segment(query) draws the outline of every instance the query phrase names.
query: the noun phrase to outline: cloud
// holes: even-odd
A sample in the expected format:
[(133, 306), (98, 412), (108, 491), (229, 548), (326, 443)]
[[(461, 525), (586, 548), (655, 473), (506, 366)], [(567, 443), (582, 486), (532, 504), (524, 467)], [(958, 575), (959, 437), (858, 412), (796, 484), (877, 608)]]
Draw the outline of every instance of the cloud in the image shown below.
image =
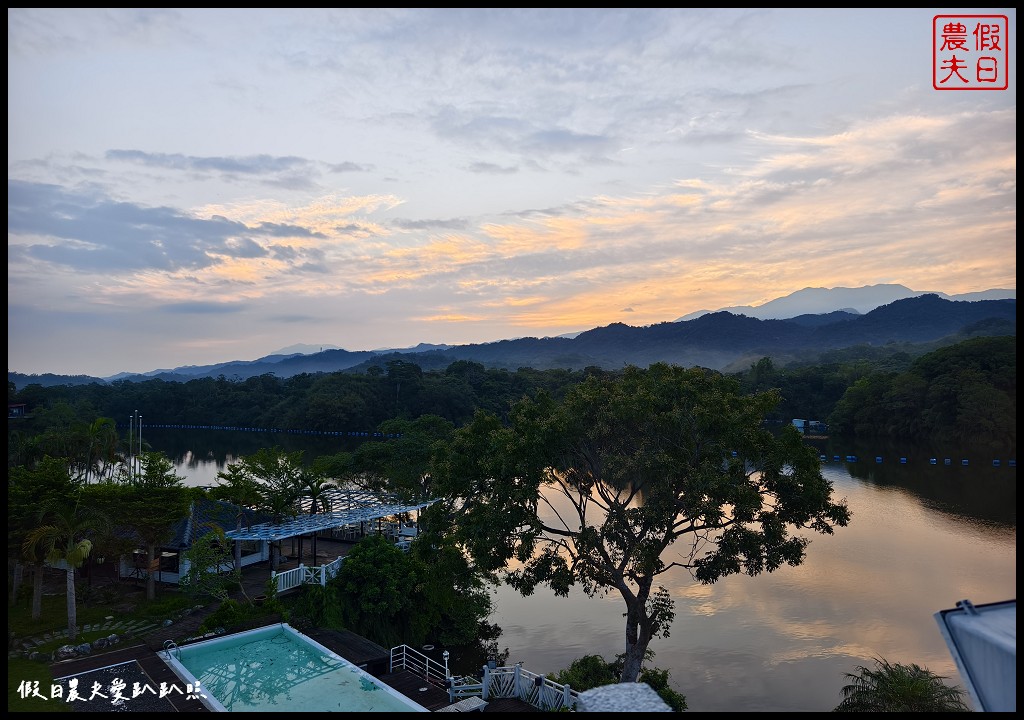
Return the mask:
[(513, 166), (504, 166), (493, 163), (485, 162), (474, 162), (466, 168), (471, 172), (487, 174), (508, 175), (518, 173), (520, 168)]
[(241, 178), (248, 178), (273, 187), (292, 190), (304, 190), (316, 188), (322, 172), (336, 174), (368, 171), (370, 167), (349, 161), (338, 163), (323, 163), (296, 156), (274, 156), (267, 154), (247, 156), (192, 156), (179, 153), (151, 153), (138, 150), (121, 150), (116, 149), (105, 152), (105, 158), (112, 161), (129, 163), (151, 169), (187, 174), (194, 178), (218, 178), (225, 181), (235, 181)]
[(341, 163), (331, 164), (327, 166), (329, 171), (333, 173), (364, 172), (368, 172), (372, 170), (372, 166), (368, 166), (346, 161)]
[[(534, 121), (506, 115), (498, 115), (458, 108), (449, 105), (441, 108), (432, 118), (431, 125), (438, 136), (446, 140), (479, 148), (517, 153), (521, 159), (544, 165), (553, 160), (573, 159), (580, 161), (606, 160), (605, 156), (617, 149), (618, 145), (614, 138), (598, 133), (584, 132), (561, 126), (540, 126)], [(485, 163), (486, 171), (494, 172), (491, 166), (502, 167), (496, 163)]]
[(229, 259), (247, 259), (267, 257), (269, 248), (257, 238), (307, 238), (322, 239), (324, 235), (312, 229), (291, 224), (263, 222), (253, 226), (219, 215), (201, 218), (167, 207), (148, 207), (112, 200), (94, 189), (70, 190), (55, 185), (8, 180), (8, 199), (9, 262), (43, 262), (87, 272), (109, 273), (149, 270), (168, 272), (209, 268)]
[(444, 220), (436, 219), (408, 220), (400, 218), (396, 218), (391, 223), (393, 226), (403, 230), (432, 230), (436, 229), (449, 230), (463, 230), (467, 228), (468, 224), (465, 219), (457, 218)]
[[(223, 349), (214, 333), (264, 338), (271, 348), (299, 328), (268, 325), (268, 316), (313, 314), (324, 332), (336, 330), (371, 347), (574, 331), (624, 316), (639, 324), (671, 319), (697, 309), (752, 304), (811, 285), (847, 287), (888, 281), (956, 293), (1015, 283), (1016, 95), (1007, 93), (936, 93), (914, 68), (929, 61), (930, 42), (913, 28), (931, 28), (927, 10), (896, 9), (882, 23), (869, 11), (753, 9), (224, 9), (10, 9), (9, 13), (9, 286), (45, 308), (118, 313), (111, 326), (127, 327), (130, 313), (183, 302), (242, 303), (246, 311), (207, 315), (208, 351)], [(36, 326), (73, 328), (37, 313), (21, 326), (20, 349)], [(872, 37), (872, 53), (861, 53), (863, 37)]]
[(174, 314), (196, 314), (200, 315), (237, 313), (245, 310), (244, 305), (237, 303), (222, 303), (199, 301), (193, 302), (185, 302), (169, 304), (161, 306), (155, 308), (155, 311)]
[(109, 150), (106, 154), (107, 159), (138, 163), (145, 166), (202, 173), (247, 174), (261, 175), (289, 172), (299, 169), (307, 169), (315, 164), (308, 160), (296, 157), (275, 157), (267, 155), (259, 155), (247, 157), (205, 157), (187, 156), (180, 154), (148, 153), (137, 150)]

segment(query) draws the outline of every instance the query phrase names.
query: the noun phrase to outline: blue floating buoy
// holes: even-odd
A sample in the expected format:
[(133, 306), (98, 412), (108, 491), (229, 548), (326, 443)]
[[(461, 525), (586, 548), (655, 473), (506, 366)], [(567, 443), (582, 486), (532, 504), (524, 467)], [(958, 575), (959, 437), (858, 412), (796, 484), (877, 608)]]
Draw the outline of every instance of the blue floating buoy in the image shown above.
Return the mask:
[(840, 456), (838, 455), (834, 455), (833, 457), (833, 461), (837, 462), (840, 460)]
[(1011, 459), (1008, 461), (1008, 465), (1011, 467), (1016, 467), (1016, 463), (1015, 459)]
[(934, 458), (930, 458), (930, 461), (929, 461), (931, 465), (936, 465), (937, 463), (937, 459), (933, 457)]
[(875, 461), (877, 463), (882, 463), (882, 457), (880, 456), (876, 456)]
[(900, 460), (900, 464), (907, 464), (907, 458), (905, 457), (901, 457)]
[(827, 456), (823, 454), (819, 456), (820, 461), (825, 462), (827, 462)]
[(944, 461), (944, 463), (946, 466), (950, 466), (951, 464), (951, 459), (949, 458), (945, 458)]
[(854, 455), (847, 455), (846, 457), (846, 461), (849, 462), (856, 462), (858, 458)]
[(993, 467), (999, 467), (1000, 465), (1000, 460), (996, 459), (995, 458), (992, 462)]
[(969, 462), (968, 463), (968, 459), (963, 459), (962, 462), (962, 466), (968, 466)]

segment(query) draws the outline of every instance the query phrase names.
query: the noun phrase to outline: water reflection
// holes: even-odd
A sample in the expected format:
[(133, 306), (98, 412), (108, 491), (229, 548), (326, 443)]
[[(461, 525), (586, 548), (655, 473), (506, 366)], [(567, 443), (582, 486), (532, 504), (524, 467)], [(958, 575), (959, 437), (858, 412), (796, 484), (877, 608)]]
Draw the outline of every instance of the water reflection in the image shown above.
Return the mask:
[[(674, 687), (687, 696), (690, 711), (828, 711), (840, 703), (845, 674), (879, 656), (893, 662), (918, 663), (964, 687), (932, 615), (966, 598), (978, 605), (1016, 597), (1016, 467), (990, 465), (994, 454), (925, 448), (885, 447), (834, 439), (821, 444), (822, 453), (859, 456), (857, 463), (828, 461), (822, 469), (835, 486), (835, 498), (846, 498), (853, 515), (850, 525), (831, 536), (811, 535), (805, 564), (754, 577), (730, 576), (709, 587), (698, 584), (679, 567), (661, 577), (675, 599), (677, 615), (669, 636), (653, 641), (654, 665), (670, 671)], [(508, 662), (522, 661), (531, 672), (556, 672), (583, 655), (597, 653), (611, 659), (624, 648), (624, 604), (616, 594), (591, 599), (578, 590), (561, 599), (541, 587), (529, 598), (503, 587), (495, 592), (495, 614), (489, 619), (504, 629), (498, 645), (509, 650)], [(235, 444), (228, 432), (210, 435), (200, 446), (181, 442), (178, 458), (190, 458), (195, 467), (179, 466), (193, 485), (197, 476), (217, 476), (208, 466), (266, 446)], [(971, 458), (970, 465), (932, 466), (926, 461), (931, 457)], [(310, 449), (316, 438), (295, 438), (293, 449)], [(901, 454), (908, 455), (908, 465), (899, 464)]]
[[(830, 464), (834, 464), (833, 458), (838, 455), (850, 476), (881, 486), (900, 489), (913, 493), (932, 508), (959, 516), (969, 516), (980, 522), (1016, 526), (1016, 468), (1008, 465), (1014, 457), (988, 449), (957, 446), (941, 446), (880, 441), (870, 442), (836, 438), (817, 445)], [(859, 459), (855, 462), (846, 462), (845, 457), (852, 454)], [(999, 461), (999, 467), (993, 466), (993, 460)], [(930, 464), (933, 457), (937, 464)]]
[(308, 463), (320, 455), (330, 455), (355, 449), (362, 440), (356, 438), (263, 432), (252, 432), (232, 430), (147, 428), (143, 440), (155, 450), (163, 452), (174, 464), (178, 473), (186, 478), (185, 484), (191, 486), (208, 486), (217, 484), (217, 473), (226, 470), (227, 466), (241, 458), (254, 454), (261, 449), (277, 446), (286, 452), (304, 451), (303, 460)]

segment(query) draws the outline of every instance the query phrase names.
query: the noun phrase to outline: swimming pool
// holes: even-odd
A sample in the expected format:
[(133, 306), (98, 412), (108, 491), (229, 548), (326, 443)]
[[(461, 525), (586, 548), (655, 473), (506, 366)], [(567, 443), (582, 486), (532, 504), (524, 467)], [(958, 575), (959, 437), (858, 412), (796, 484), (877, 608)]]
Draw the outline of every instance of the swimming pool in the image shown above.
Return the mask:
[(327, 712), (428, 712), (425, 708), (285, 623), (183, 646), (161, 655), (184, 683), (195, 684), (198, 680), (201, 691), (206, 697), (201, 699), (211, 710), (234, 712), (286, 711)]

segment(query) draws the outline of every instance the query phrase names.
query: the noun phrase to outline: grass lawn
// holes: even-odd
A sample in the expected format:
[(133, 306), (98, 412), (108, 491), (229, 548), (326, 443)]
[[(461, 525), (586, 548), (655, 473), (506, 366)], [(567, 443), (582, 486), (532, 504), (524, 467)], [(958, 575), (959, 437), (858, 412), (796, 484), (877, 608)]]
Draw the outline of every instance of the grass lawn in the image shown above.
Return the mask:
[[(34, 682), (38, 682), (38, 693), (48, 699), (53, 678), (50, 672), (50, 652), (69, 642), (66, 637), (68, 621), (63, 572), (48, 572), (44, 586), (41, 616), (34, 621), (31, 617), (32, 586), (30, 582), (21, 586), (16, 603), (8, 605), (8, 625), (9, 649), (21, 648), (20, 641), (49, 634), (55, 638), (37, 647), (42, 659), (35, 660), (19, 657), (8, 659), (8, 710), (15, 712), (66, 712), (72, 710), (66, 701), (36, 698), (30, 694)], [(147, 602), (143, 589), (131, 584), (115, 581), (99, 583), (92, 587), (79, 582), (77, 594), (77, 623), (79, 627), (102, 624), (109, 619), (122, 621), (143, 620), (159, 623), (192, 603), (177, 590), (161, 587), (155, 600)], [(79, 633), (73, 644), (88, 642), (110, 635), (112, 631), (93, 630)]]

